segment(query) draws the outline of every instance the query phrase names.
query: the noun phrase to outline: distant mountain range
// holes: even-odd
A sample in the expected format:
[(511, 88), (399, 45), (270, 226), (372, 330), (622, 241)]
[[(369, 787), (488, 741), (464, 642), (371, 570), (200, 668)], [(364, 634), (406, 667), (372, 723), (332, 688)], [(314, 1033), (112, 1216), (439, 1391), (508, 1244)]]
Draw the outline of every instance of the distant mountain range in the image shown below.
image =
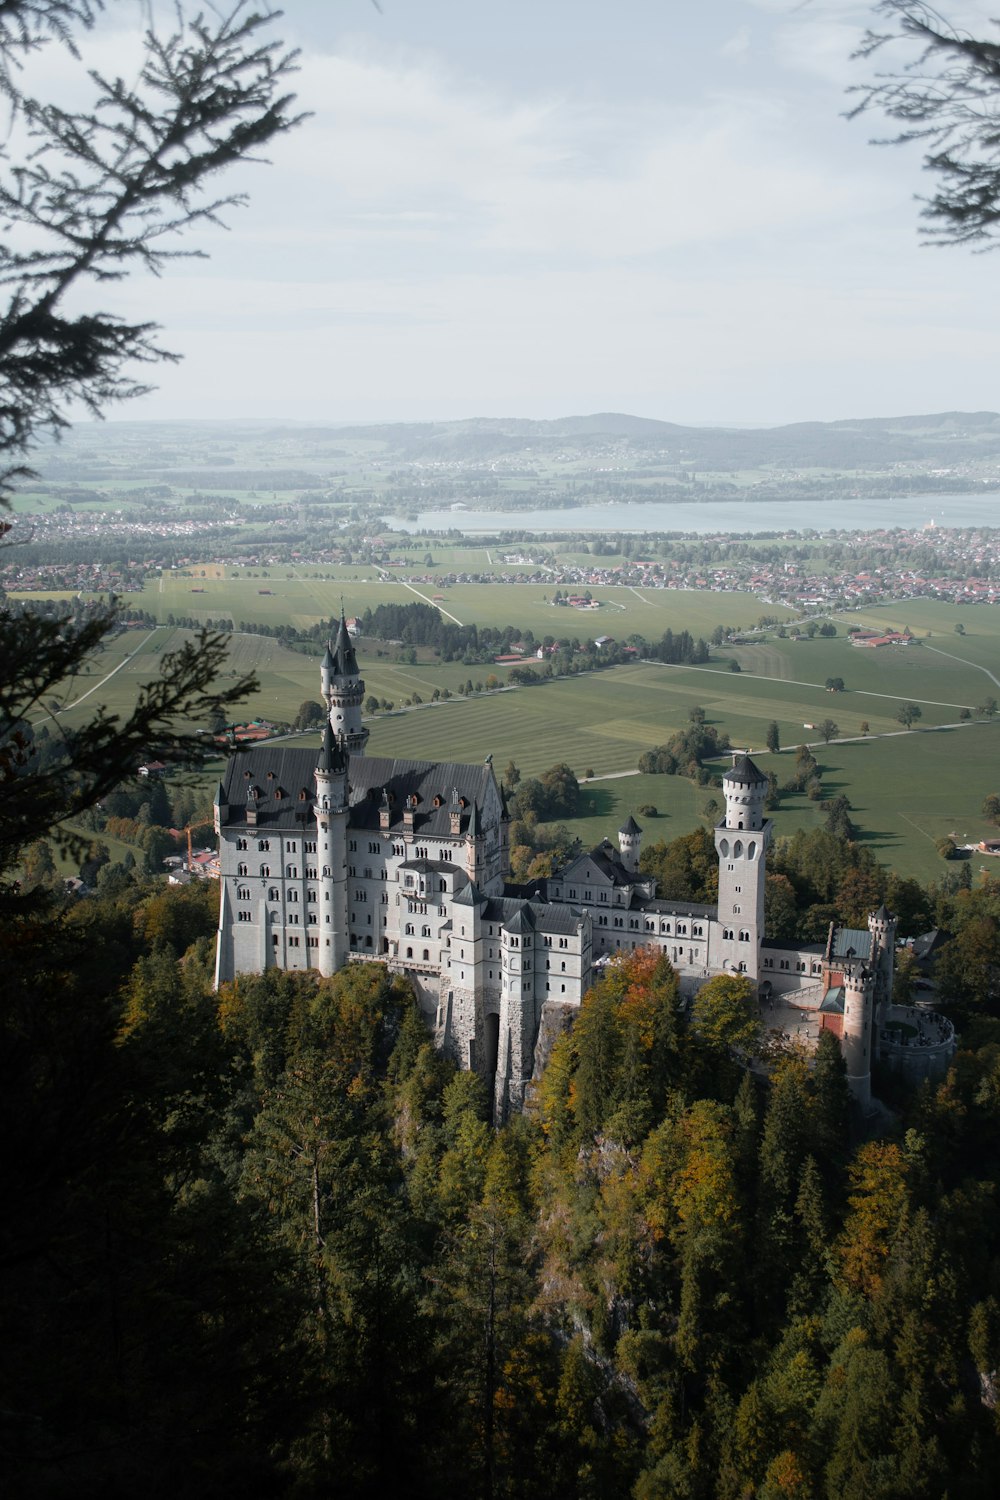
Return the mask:
[(551, 455), (569, 449), (594, 450), (615, 443), (709, 470), (826, 467), (838, 469), (879, 468), (902, 462), (947, 467), (963, 459), (1000, 457), (1000, 414), (984, 411), (803, 423), (760, 429), (690, 427), (616, 412), (541, 421), (522, 419), (471, 419), (447, 422), (389, 424), (327, 428), (340, 440), (359, 438), (384, 442), (388, 453), (402, 460), (464, 458), (480, 461), (528, 450)]
[[(245, 488), (243, 470), (253, 470), (253, 484), (269, 488), (305, 485), (308, 473), (322, 484), (331, 473), (344, 474), (371, 465), (457, 464), (484, 469), (501, 462), (508, 476), (520, 474), (535, 484), (550, 464), (592, 476), (628, 476), (633, 483), (678, 482), (691, 475), (743, 475), (739, 483), (822, 483), (825, 477), (893, 474), (896, 482), (918, 475), (932, 481), (939, 469), (971, 483), (1000, 480), (1000, 413), (983, 411), (798, 423), (768, 428), (694, 427), (621, 413), (570, 416), (548, 421), (506, 418), (367, 425), (293, 423), (267, 420), (120, 422), (79, 425), (39, 456), (47, 473), (98, 482), (108, 477), (135, 482), (207, 483), (212, 470), (228, 488)], [(271, 468), (278, 462), (292, 474), (285, 486)]]

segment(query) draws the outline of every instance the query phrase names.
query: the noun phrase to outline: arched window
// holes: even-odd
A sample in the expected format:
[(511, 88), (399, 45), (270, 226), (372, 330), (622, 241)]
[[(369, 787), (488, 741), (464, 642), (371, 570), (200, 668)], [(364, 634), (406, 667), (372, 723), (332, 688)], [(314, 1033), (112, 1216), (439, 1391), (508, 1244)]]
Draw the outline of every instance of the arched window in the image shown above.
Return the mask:
[(248, 876), (248, 867), (244, 862), (237, 865), (237, 876)]

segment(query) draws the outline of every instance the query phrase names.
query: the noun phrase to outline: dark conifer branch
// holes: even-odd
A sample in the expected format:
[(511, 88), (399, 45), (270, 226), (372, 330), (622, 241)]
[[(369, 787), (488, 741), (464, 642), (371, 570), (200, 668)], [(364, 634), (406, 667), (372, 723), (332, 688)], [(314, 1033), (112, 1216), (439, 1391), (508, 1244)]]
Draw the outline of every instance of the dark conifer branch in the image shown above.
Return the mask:
[(892, 43), (914, 43), (920, 54), (909, 63), (875, 75), (874, 81), (851, 90), (859, 98), (849, 117), (875, 109), (904, 126), (898, 134), (874, 144), (924, 143), (924, 167), (937, 178), (937, 191), (923, 199), (922, 217), (930, 222), (923, 232), (928, 244), (973, 244), (982, 249), (992, 249), (1000, 214), (1000, 40), (975, 38), (956, 27), (932, 7), (917, 0), (881, 0), (877, 8), (893, 25), (887, 31), (868, 30), (855, 56), (866, 60)]

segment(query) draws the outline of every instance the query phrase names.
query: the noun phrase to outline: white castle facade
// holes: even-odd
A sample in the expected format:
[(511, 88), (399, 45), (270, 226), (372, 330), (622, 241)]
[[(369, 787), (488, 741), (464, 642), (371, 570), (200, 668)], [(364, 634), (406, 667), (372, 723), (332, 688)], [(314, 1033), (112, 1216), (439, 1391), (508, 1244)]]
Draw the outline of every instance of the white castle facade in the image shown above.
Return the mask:
[[(831, 928), (827, 944), (789, 947), (766, 941), (764, 907), (766, 856), (773, 829), (763, 810), (768, 780), (748, 756), (739, 756), (722, 777), (726, 811), (714, 834), (719, 860), (718, 904), (709, 906), (658, 900), (654, 880), (639, 871), (641, 829), (630, 817), (619, 832), (617, 849), (607, 841), (529, 888), (508, 886), (508, 815), (489, 757), (480, 765), (368, 757), (361, 711), (365, 690), (344, 618), (323, 660), (320, 679), (329, 714), (320, 752), (262, 744), (231, 760), (214, 802), (222, 884), (215, 982), (274, 967), (334, 974), (353, 960), (378, 960), (409, 976), (439, 1046), (488, 1080), (498, 1120), (520, 1106), (535, 1068), (535, 1047), (546, 1016), (577, 1007), (608, 956), (650, 946), (669, 957), (687, 995), (718, 972), (743, 973), (766, 995), (782, 995), (840, 1036), (853, 1094), (867, 1107), (872, 1059), (897, 1052), (912, 1028), (890, 1016), (895, 923), (884, 909), (872, 914), (866, 930)], [(955, 1046), (914, 1047), (903, 1071), (939, 1071)]]

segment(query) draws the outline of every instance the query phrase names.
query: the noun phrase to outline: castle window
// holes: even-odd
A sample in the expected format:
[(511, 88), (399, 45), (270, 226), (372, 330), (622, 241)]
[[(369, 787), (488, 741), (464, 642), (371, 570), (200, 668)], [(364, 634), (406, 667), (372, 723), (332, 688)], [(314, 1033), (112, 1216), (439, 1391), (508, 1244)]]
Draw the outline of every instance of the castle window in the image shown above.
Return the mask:
[(677, 923), (676, 930), (677, 935), (687, 935), (687, 927), (686, 923)]
[(739, 904), (734, 904), (733, 909), (733, 914), (737, 915), (741, 913), (741, 908)]
[(287, 853), (297, 853), (297, 843), (294, 841), (290, 841), (287, 845)]
[(298, 891), (293, 889), (288, 892), (288, 900), (291, 902), (298, 902)]
[(363, 889), (359, 889), (354, 894), (355, 902), (367, 902), (368, 898), (368, 893)]
[(306, 867), (305, 872), (306, 879), (317, 879), (317, 872), (316, 867)]
[(316, 853), (316, 841), (306, 841), (303, 846), (304, 853)]
[(421, 937), (431, 937), (431, 930), (429, 926), (423, 925), (421, 930)]
[(406, 923), (404, 929), (404, 934), (408, 936), (415, 935), (415, 928), (413, 923)]
[(268, 890), (268, 899), (272, 901), (279, 901), (279, 890), (275, 887), (270, 887)]
[(258, 840), (258, 852), (264, 852), (269, 851), (269, 839)]
[(238, 838), (236, 842), (236, 846), (238, 850), (248, 850), (248, 840), (245, 838)]
[(806, 968), (806, 964), (802, 961), (798, 961), (796, 965), (797, 971), (801, 972), (805, 972)]
[(289, 948), (298, 948), (300, 945), (300, 940), (298, 936), (290, 936), (287, 940)]
[(606, 890), (600, 893), (600, 899), (606, 902), (608, 898)]
[(368, 847), (368, 852), (372, 854), (378, 854), (380, 851), (380, 845), (376, 842), (371, 842), (370, 840)]
[(288, 923), (291, 925), (299, 925), (299, 916), (294, 913), (289, 913), (287, 919)]
[(237, 865), (237, 876), (247, 876), (249, 872), (248, 867), (244, 862)]
[(630, 930), (637, 930), (639, 926), (639, 922), (637, 918), (630, 918), (629, 922), (629, 926)]
[(561, 964), (561, 972), (565, 972), (566, 970), (566, 964), (564, 960)]
[(406, 957), (412, 959), (413, 955), (413, 951), (412, 947), (406, 947)]
[(317, 894), (314, 890), (307, 891), (307, 903), (314, 904), (317, 900)]
[(324, 865), (322, 868), (322, 875), (324, 878), (332, 876), (332, 868), (328, 865)]
[(286, 868), (286, 877), (293, 878), (297, 877), (297, 867), (289, 864)]
[[(738, 840), (733, 844), (733, 852), (734, 858), (740, 858), (743, 853), (743, 846), (742, 841)], [(740, 826), (742, 829), (742, 822)]]
[(404, 846), (401, 844), (393, 844), (392, 849), (393, 855), (397, 857), (402, 857), (404, 853)]
[(349, 847), (349, 852), (356, 852), (357, 848), (356, 840), (351, 839), (349, 842), (348, 849)]
[(276, 933), (272, 935), (272, 944), (276, 949), (279, 945), (279, 935)]
[(744, 961), (740, 961), (739, 966), (739, 972), (747, 972), (747, 966)]
[(261, 878), (266, 879), (270, 877), (270, 870), (268, 866), (262, 865), (259, 873)]
[(252, 919), (252, 914), (248, 911), (240, 910), (237, 914), (239, 922), (250, 922)]
[(569, 892), (569, 896), (572, 900), (576, 898), (576, 891), (574, 888), (570, 888)]
[(752, 859), (755, 857), (756, 849), (756, 845), (755, 841), (751, 841), (748, 843), (747, 852), (748, 858)]
[(429, 962), (429, 950), (425, 948), (422, 950), (423, 962)]
[(318, 919), (316, 913), (309, 913), (308, 916), (307, 921), (309, 925), (318, 925)]

